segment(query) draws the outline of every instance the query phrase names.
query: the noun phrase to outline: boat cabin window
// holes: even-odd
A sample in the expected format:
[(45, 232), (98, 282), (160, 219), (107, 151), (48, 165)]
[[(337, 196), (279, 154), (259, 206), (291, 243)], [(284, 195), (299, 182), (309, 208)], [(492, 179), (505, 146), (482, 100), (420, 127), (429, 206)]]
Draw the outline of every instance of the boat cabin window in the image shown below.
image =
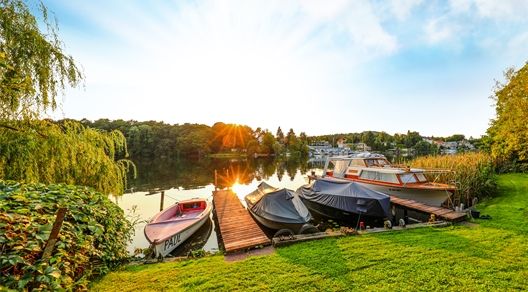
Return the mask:
[(351, 162), (350, 166), (366, 166), (363, 160), (364, 159), (352, 159)]
[(417, 181), (417, 180), (413, 173), (403, 173), (405, 174), (400, 174), (400, 178), (403, 184), (410, 183), (416, 183)]
[(375, 171), (363, 170), (360, 175), (360, 178), (370, 180), (380, 181), (392, 183), (399, 183), (399, 182), (395, 174), (391, 173), (384, 173)]
[(365, 162), (368, 167), (383, 167), (387, 165), (390, 165), (388, 161), (384, 159), (366, 159)]
[(417, 177), (418, 181), (423, 182), (427, 182), (427, 179), (423, 173), (415, 173), (416, 177)]

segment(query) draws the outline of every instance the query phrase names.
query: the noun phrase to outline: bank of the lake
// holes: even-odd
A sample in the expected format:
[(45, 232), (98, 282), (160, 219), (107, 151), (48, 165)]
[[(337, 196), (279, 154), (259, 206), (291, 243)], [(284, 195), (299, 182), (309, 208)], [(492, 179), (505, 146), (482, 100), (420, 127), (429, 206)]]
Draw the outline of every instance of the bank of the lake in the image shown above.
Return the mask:
[(307, 291), (365, 289), (448, 290), (523, 290), (528, 289), (528, 226), (528, 174), (508, 174), (499, 176), (499, 192), (495, 198), (481, 203), (479, 207), (483, 214), (491, 215), (493, 220), (476, 220), (477, 224), (456, 226), (444, 228), (431, 228), (320, 240), (277, 249), (273, 255), (251, 257), (238, 262), (226, 262), (221, 255), (194, 260), (150, 265), (130, 266), (112, 273), (93, 285), (92, 289), (96, 291), (113, 291), (117, 282), (121, 291), (200, 290), (298, 290)]

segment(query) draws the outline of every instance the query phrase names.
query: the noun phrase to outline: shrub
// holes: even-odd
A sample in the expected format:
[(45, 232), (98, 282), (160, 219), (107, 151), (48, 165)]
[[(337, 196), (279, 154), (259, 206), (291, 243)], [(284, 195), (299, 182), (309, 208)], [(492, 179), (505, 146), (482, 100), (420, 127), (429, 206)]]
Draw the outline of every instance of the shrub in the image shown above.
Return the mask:
[[(106, 273), (123, 262), (128, 258), (126, 247), (133, 233), (133, 226), (126, 219), (123, 211), (106, 196), (90, 188), (60, 184), (55, 185), (27, 184), (10, 181), (0, 181), (0, 286), (16, 289), (56, 290), (62, 288), (77, 290), (87, 289), (88, 280)], [(52, 228), (56, 211), (60, 207), (66, 207), (68, 210), (50, 259), (41, 260), (43, 250)]]
[(494, 194), (496, 190), (496, 180), (493, 161), (488, 154), (477, 152), (471, 152), (455, 155), (433, 156), (418, 157), (410, 163), (413, 167), (424, 168), (431, 168), (450, 169), (452, 172), (439, 175), (436, 179), (437, 182), (455, 184), (457, 188), (454, 200), (455, 203), (464, 203), (467, 207), (474, 197), (480, 198), (490, 196)]

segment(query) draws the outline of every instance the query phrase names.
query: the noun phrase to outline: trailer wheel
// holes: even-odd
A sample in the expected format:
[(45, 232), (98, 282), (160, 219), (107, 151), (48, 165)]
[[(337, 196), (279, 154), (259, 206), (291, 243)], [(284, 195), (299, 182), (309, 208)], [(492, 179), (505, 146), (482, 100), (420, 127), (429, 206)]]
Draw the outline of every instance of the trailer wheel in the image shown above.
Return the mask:
[(302, 226), (299, 231), (299, 234), (309, 234), (318, 233), (319, 231), (316, 227), (311, 224), (307, 223)]
[(286, 229), (281, 229), (277, 231), (274, 235), (274, 237), (293, 237), (294, 234), (292, 230), (285, 228)]

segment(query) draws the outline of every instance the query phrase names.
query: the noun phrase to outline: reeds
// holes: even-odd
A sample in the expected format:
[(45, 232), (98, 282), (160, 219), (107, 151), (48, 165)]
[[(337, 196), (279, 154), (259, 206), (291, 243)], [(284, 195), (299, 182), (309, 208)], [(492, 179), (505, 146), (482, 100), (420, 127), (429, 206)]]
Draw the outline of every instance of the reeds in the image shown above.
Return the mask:
[(417, 158), (410, 163), (412, 167), (428, 169), (447, 169), (452, 171), (436, 175), (432, 175), (428, 178), (437, 182), (457, 185), (457, 190), (453, 199), (454, 203), (463, 203), (467, 206), (471, 206), (474, 197), (482, 198), (493, 195), (496, 190), (496, 181), (493, 161), (489, 155), (481, 152), (472, 152), (455, 155), (429, 156)]

